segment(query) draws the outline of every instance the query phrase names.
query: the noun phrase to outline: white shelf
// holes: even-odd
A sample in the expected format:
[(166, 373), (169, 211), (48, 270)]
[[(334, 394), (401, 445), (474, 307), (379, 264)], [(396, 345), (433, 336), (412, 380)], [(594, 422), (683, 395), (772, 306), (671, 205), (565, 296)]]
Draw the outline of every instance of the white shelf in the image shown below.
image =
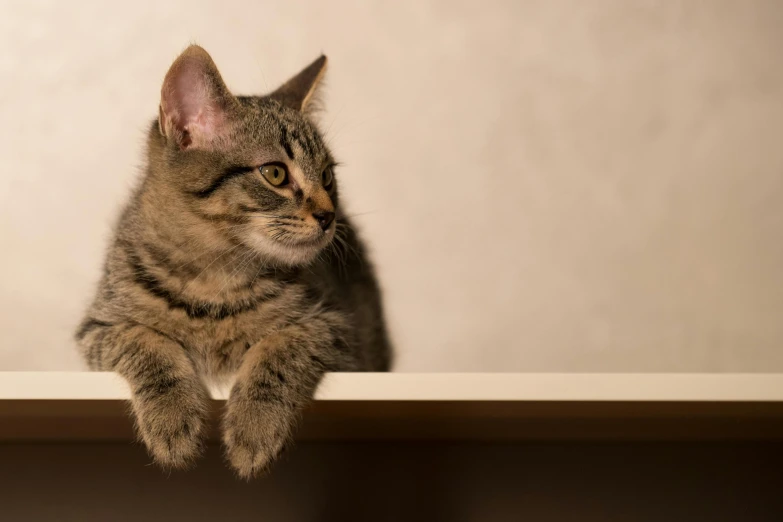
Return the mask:
[[(607, 402), (694, 401), (717, 402), (783, 402), (783, 374), (530, 374), (508, 373), (338, 373), (327, 375), (319, 388), (316, 399), (322, 401), (512, 401), (580, 402), (601, 401)], [(0, 400), (126, 400), (130, 398), (129, 389), (121, 378), (111, 372), (0, 372)], [(217, 390), (212, 394), (216, 400), (225, 400), (225, 394)]]
[[(783, 438), (783, 374), (356, 374), (328, 374), (318, 391), (314, 405), (306, 413), (300, 436), (307, 439), (332, 440), (365, 439), (448, 439), (469, 440), (695, 438)], [(132, 437), (131, 423), (127, 416), (128, 387), (122, 379), (110, 373), (64, 372), (0, 372), (0, 440), (124, 440)], [(219, 415), (225, 394), (213, 393), (215, 417)]]

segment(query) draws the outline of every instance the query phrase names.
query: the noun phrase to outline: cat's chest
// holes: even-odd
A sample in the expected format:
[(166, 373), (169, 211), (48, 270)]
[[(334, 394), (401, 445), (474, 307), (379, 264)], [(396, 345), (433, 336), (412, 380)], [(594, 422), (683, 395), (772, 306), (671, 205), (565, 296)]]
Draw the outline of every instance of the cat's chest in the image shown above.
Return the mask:
[(300, 302), (289, 293), (283, 292), (274, 298), (258, 304), (255, 308), (218, 318), (181, 318), (176, 322), (178, 335), (202, 375), (219, 380), (237, 370), (247, 350), (259, 343), (271, 332), (279, 328), (301, 314)]
[(210, 289), (192, 285), (186, 288), (189, 292), (175, 292), (176, 286), (173, 282), (166, 287), (167, 291), (152, 292), (138, 284), (132, 284), (125, 293), (114, 293), (123, 296), (122, 304), (128, 319), (136, 323), (146, 325), (181, 344), (201, 374), (207, 377), (223, 376), (236, 371), (249, 348), (261, 342), (271, 332), (303, 315), (304, 309), (308, 306), (307, 287), (304, 281), (282, 281), (278, 279), (253, 278), (252, 285), (239, 281), (235, 288), (218, 295)]

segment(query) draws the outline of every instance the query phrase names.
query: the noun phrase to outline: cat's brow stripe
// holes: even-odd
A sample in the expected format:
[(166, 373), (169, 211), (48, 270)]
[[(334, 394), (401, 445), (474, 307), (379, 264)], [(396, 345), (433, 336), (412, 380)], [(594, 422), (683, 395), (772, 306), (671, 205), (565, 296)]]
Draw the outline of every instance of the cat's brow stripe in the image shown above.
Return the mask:
[(285, 151), (290, 160), (294, 160), (294, 153), (288, 140), (288, 133), (286, 128), (281, 122), (280, 127), (280, 145)]
[(203, 199), (207, 198), (210, 196), (229, 180), (235, 177), (241, 176), (253, 171), (256, 167), (242, 166), (233, 166), (224, 170), (222, 174), (214, 180), (210, 186), (202, 190), (191, 193), (198, 198)]
[(305, 132), (305, 139), (307, 139), (309, 147), (313, 152), (313, 156), (317, 156), (320, 151), (321, 153), (321, 148), (319, 144), (318, 140), (314, 134), (310, 132)]
[(293, 139), (298, 142), (300, 146), (303, 150), (309, 156), (313, 156), (314, 152), (312, 147), (309, 141), (297, 130), (291, 130), (290, 134)]

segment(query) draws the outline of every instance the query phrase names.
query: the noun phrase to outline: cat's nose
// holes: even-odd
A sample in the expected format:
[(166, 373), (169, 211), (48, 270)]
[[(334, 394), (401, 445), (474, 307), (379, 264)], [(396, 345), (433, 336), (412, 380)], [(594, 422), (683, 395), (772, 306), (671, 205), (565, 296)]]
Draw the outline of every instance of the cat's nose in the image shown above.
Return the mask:
[(317, 211), (312, 214), (313, 216), (319, 224), (322, 230), (326, 231), (334, 220), (335, 216), (335, 212), (323, 211)]

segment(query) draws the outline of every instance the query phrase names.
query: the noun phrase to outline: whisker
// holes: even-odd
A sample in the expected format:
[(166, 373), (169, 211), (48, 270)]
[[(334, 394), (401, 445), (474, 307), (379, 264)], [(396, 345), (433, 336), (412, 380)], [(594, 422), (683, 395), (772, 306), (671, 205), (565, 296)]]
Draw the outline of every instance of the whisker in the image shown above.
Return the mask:
[(285, 216), (269, 215), (257, 213), (247, 213), (246, 216), (251, 217), (255, 217), (267, 219), (273, 219), (283, 221), (302, 221), (302, 219), (297, 217)]
[(210, 301), (214, 302), (222, 292), (230, 283), (235, 274), (239, 273), (245, 267), (256, 257), (256, 253), (254, 251), (250, 250), (248, 254), (245, 255), (239, 263), (237, 267), (225, 278), (225, 282), (223, 285), (213, 297)]
[(251, 281), (248, 288), (252, 289), (256, 279), (257, 279), (261, 272), (265, 267), (265, 263), (259, 263), (259, 267), (256, 273)]
[(225, 251), (219, 255), (214, 259), (194, 278), (189, 281), (182, 289), (183, 294), (187, 288), (195, 281), (199, 278), (219, 259), (241, 246), (241, 244), (238, 244), (233, 247)]
[(335, 240), (333, 249), (338, 266), (338, 268), (342, 271), (343, 275), (347, 275), (347, 267), (348, 263), (347, 250), (347, 245), (345, 239), (340, 235), (340, 230), (336, 229), (334, 238)]
[(347, 235), (351, 230), (350, 226), (346, 224), (342, 223), (338, 223), (336, 230), (335, 237), (340, 237), (340, 240), (345, 249), (346, 255), (350, 253), (351, 254), (358, 259), (361, 265), (364, 266), (364, 259), (360, 252), (359, 252), (357, 248), (349, 243)]
[(344, 214), (345, 219), (346, 218), (352, 218), (365, 215), (372, 214), (379, 212), (378, 210), (370, 210), (372, 211), (359, 212), (361, 213)]

